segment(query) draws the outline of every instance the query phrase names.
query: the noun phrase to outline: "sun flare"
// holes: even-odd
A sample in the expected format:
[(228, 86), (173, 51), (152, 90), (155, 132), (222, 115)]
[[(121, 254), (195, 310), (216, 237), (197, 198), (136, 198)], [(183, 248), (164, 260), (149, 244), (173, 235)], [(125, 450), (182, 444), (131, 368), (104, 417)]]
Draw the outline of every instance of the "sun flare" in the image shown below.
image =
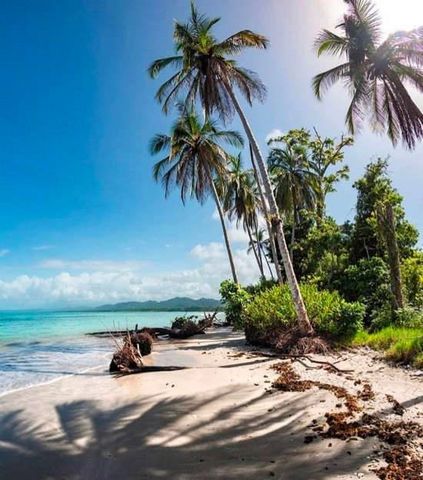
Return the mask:
[(377, 0), (376, 4), (382, 19), (382, 26), (384, 33), (389, 34), (399, 30), (410, 30), (423, 25), (423, 0)]

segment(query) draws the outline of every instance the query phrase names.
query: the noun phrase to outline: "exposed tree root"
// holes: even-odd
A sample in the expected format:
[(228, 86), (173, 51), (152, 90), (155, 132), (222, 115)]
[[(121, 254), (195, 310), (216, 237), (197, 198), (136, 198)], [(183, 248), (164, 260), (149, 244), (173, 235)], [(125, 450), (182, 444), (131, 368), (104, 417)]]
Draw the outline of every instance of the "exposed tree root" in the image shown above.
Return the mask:
[[(352, 373), (354, 370), (341, 369), (332, 363), (331, 362), (315, 360), (305, 354), (272, 353), (268, 353), (259, 351), (252, 351), (248, 353), (253, 355), (262, 356), (268, 358), (283, 359), (287, 359), (296, 360), (305, 359), (311, 363), (317, 364), (321, 367), (325, 367), (335, 372), (340, 373)], [(309, 369), (311, 367), (305, 366)]]

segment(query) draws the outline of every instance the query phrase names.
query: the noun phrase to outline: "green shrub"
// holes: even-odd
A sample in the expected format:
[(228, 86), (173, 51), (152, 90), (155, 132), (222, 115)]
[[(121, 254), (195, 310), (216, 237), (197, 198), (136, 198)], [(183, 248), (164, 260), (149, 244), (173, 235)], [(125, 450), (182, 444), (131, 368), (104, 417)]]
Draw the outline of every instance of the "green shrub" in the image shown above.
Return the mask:
[(419, 251), (414, 253), (414, 255), (404, 260), (401, 267), (402, 278), (408, 302), (415, 307), (423, 307), (423, 252)]
[(221, 283), (219, 291), (224, 305), (224, 312), (226, 317), (226, 321), (237, 328), (241, 328), (243, 324), (243, 312), (245, 307), (250, 301), (252, 297), (245, 289), (235, 282), (228, 280), (226, 280)]
[(396, 327), (417, 328), (423, 328), (423, 311), (420, 309), (408, 306), (404, 307), (404, 308), (393, 311), (391, 306), (387, 305), (373, 312), (371, 319), (371, 331), (374, 332), (390, 326)]
[(173, 329), (183, 329), (194, 323), (195, 324), (198, 317), (195, 315), (189, 315), (191, 316), (183, 315), (185, 316), (176, 317), (173, 321), (171, 325), (172, 330)]
[[(319, 291), (315, 285), (303, 284), (301, 290), (310, 320), (318, 333), (336, 338), (344, 338), (354, 336), (358, 330), (362, 328), (365, 308), (362, 304), (346, 302), (337, 292)], [(256, 335), (265, 334), (270, 331), (278, 328), (287, 329), (296, 326), (296, 314), (293, 301), (287, 285), (274, 287), (258, 295), (245, 306), (244, 313), (246, 330)]]
[(365, 345), (375, 349), (384, 351), (387, 358), (399, 363), (409, 363), (418, 368), (423, 368), (423, 328), (404, 328), (391, 326), (374, 333), (360, 332), (353, 338), (352, 345), (361, 346)]
[(390, 286), (390, 279), (388, 267), (382, 259), (378, 257), (373, 257), (368, 259), (362, 259), (356, 264), (351, 265), (347, 268), (336, 284), (337, 289), (346, 300), (351, 301), (357, 301), (366, 305), (366, 326), (371, 326), (376, 312), (391, 304), (392, 296)]
[(397, 310), (394, 314), (394, 321), (395, 325), (399, 327), (418, 328), (423, 328), (423, 312), (421, 309), (408, 306)]

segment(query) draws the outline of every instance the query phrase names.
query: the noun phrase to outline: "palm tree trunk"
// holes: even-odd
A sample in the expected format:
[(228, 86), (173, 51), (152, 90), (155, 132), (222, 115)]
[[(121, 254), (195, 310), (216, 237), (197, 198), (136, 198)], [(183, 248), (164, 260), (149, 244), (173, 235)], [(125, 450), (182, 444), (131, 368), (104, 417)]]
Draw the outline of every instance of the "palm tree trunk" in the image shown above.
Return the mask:
[(271, 249), (272, 257), (275, 267), (275, 269), (279, 284), (283, 284), (283, 278), (279, 262), (275, 240), (275, 234), (272, 227), (271, 223), (269, 220), (269, 211), (263, 189), (262, 183), (258, 174), (257, 166), (255, 161), (251, 143), (249, 144), (251, 161), (259, 190), (260, 197), (262, 202), (262, 206), (263, 212), (265, 219), (269, 237), (269, 241)]
[(404, 307), (404, 301), (402, 289), (399, 249), (397, 241), (395, 221), (395, 217), (392, 205), (389, 201), (386, 206), (385, 213), (385, 221), (386, 225), (385, 229), (385, 235), (387, 247), (388, 261), (390, 269), (391, 285), (391, 289), (393, 296), (393, 304), (395, 310)]
[(270, 219), (272, 226), (276, 233), (276, 237), (286, 274), (288, 283), (292, 296), (296, 311), (299, 328), (303, 335), (310, 335), (315, 332), (308, 317), (307, 312), (290, 258), (283, 230), (283, 225), (278, 210), (264, 160), (261, 154), (259, 147), (246, 117), (235, 95), (231, 86), (225, 81), (225, 87), (231, 99), (243, 125), (245, 131), (254, 153), (257, 163), (259, 174), (263, 182), (265, 196), (268, 202)]
[(293, 262), (293, 251), (295, 240), (295, 229), (296, 227), (295, 222), (296, 224), (295, 219), (293, 219), (292, 226), (291, 234), (290, 247), (290, 257), (292, 264)]
[(215, 187), (213, 179), (209, 171), (208, 173), (209, 180), (215, 201), (216, 205), (218, 211), (223, 233), (226, 248), (231, 269), (233, 280), (236, 284), (238, 281), (233, 256), (229, 240), (225, 223), (223, 211), (221, 206), (219, 197)]
[(265, 279), (265, 278), (262, 261), (260, 259), (258, 254), (252, 237), (251, 230), (248, 224), (246, 224), (246, 227), (251, 246), (259, 268), (261, 276), (261, 278)]
[(274, 277), (273, 272), (270, 265), (269, 261), (266, 254), (263, 251), (263, 255), (265, 259), (267, 266), (271, 276), (272, 280), (274, 280)]

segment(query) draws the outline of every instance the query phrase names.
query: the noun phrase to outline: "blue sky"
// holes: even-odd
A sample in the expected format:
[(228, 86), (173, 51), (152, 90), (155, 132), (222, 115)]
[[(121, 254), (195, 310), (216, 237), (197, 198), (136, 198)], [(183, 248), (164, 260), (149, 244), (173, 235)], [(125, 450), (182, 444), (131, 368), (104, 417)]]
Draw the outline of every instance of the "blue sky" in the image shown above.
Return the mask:
[[(167, 132), (173, 117), (164, 117), (153, 98), (159, 82), (148, 79), (146, 68), (154, 58), (172, 54), (172, 28), (174, 19), (184, 19), (188, 11), (188, 0), (125, 0), (119, 1), (41, 0), (37, 2), (18, 0), (4, 5), (0, 22), (0, 60), (4, 70), (0, 78), (0, 308), (97, 304), (113, 300), (167, 298), (175, 295), (216, 296), (218, 282), (228, 274), (219, 225), (213, 215), (214, 208), (211, 203), (202, 207), (192, 202), (183, 207), (176, 194), (165, 200), (161, 188), (153, 182), (151, 175), (153, 160), (148, 153), (148, 141), (155, 132)], [(314, 98), (310, 86), (312, 75), (333, 64), (334, 60), (316, 58), (312, 48), (313, 41), (320, 28), (333, 28), (345, 8), (341, 0), (216, 0), (212, 1), (198, 0), (198, 7), (210, 15), (223, 17), (216, 31), (222, 37), (244, 28), (250, 28), (268, 36), (272, 46), (267, 52), (249, 52), (239, 59), (242, 64), (258, 72), (268, 88), (267, 102), (246, 109), (262, 148), (266, 151), (265, 138), (271, 131), (316, 126), (323, 135), (340, 136), (345, 130), (343, 120), (348, 99), (341, 87), (335, 87), (321, 103)], [(351, 181), (343, 183), (329, 199), (329, 212), (341, 222), (354, 216), (355, 191), (350, 186), (371, 158), (390, 155), (392, 180), (403, 196), (409, 218), (423, 231), (422, 205), (423, 145), (411, 153), (400, 147), (393, 149), (387, 138), (374, 135), (367, 126), (345, 156), (351, 170)], [(402, 0), (400, 9), (396, 0), (378, 0), (387, 31), (423, 25), (423, 10), (418, 0)], [(241, 279), (249, 282), (257, 276), (254, 260), (246, 254), (244, 234), (231, 227)], [(416, 97), (418, 104), (423, 107), (422, 97)]]

